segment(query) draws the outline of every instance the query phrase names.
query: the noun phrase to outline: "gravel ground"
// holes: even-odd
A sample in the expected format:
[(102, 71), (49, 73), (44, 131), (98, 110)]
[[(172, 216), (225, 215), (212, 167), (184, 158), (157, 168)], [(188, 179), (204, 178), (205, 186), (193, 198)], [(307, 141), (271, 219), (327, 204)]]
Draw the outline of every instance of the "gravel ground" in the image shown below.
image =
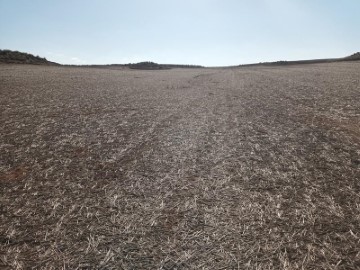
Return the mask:
[(285, 67), (222, 69), (179, 69), (152, 71), (10, 65), (0, 65), (0, 268), (9, 269), (360, 269), (360, 62)]

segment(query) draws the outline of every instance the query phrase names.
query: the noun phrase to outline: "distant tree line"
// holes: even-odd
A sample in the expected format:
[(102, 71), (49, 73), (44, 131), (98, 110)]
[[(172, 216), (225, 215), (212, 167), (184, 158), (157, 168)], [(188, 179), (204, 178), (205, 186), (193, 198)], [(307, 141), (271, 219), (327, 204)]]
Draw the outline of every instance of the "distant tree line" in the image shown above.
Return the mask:
[(335, 62), (352, 61), (359, 61), (360, 59), (360, 52), (356, 53), (346, 57), (340, 58), (318, 59), (306, 60), (284, 61), (268, 62), (262, 62), (253, 64), (249, 64), (239, 65), (243, 67), (252, 66), (278, 66), (289, 65), (308, 64), (329, 63)]
[(11, 64), (11, 63), (16, 64), (39, 64), (37, 65), (44, 64), (48, 65), (51, 64), (57, 64), (52, 62), (51, 62), (44, 58), (27, 53), (19, 52), (20, 51), (4, 50), (0, 50), (0, 63), (4, 63)]
[(125, 65), (132, 69), (136, 69), (153, 70), (169, 69), (174, 68), (202, 68), (202, 66), (196, 65), (188, 65), (170, 64), (158, 64), (153, 62), (147, 61), (146, 62), (142, 62), (133, 64), (129, 64)]

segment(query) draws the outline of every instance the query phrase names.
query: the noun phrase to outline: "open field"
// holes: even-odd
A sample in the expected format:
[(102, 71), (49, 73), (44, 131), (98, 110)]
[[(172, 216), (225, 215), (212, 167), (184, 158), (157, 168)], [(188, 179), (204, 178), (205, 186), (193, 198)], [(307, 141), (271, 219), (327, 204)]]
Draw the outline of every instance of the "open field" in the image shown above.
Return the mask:
[(152, 71), (10, 65), (0, 65), (0, 269), (150, 269), (360, 269), (360, 62), (350, 62), (284, 67), (251, 67), (232, 69), (179, 69)]

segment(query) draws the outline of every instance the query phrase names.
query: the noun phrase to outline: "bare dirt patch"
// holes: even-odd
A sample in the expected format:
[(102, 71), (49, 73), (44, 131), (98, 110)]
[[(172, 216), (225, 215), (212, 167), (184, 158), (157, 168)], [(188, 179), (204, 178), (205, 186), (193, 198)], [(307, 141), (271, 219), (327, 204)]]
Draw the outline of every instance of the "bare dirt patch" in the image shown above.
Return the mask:
[(360, 150), (359, 137), (360, 97), (359, 62), (283, 67), (252, 67), (237, 69), (178, 69), (153, 71), (27, 66), (0, 66), (0, 266), (5, 269), (310, 269), (360, 269)]

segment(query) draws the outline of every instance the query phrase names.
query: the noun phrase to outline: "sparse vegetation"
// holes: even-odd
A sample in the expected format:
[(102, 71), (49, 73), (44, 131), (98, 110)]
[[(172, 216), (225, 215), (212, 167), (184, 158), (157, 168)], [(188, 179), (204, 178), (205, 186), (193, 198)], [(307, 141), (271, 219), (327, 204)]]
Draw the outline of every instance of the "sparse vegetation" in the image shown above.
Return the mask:
[(0, 67), (0, 268), (5, 269), (360, 269), (360, 184), (360, 97), (359, 62), (282, 67), (253, 67), (237, 69), (185, 69), (157, 71), (99, 69), (16, 65)]

